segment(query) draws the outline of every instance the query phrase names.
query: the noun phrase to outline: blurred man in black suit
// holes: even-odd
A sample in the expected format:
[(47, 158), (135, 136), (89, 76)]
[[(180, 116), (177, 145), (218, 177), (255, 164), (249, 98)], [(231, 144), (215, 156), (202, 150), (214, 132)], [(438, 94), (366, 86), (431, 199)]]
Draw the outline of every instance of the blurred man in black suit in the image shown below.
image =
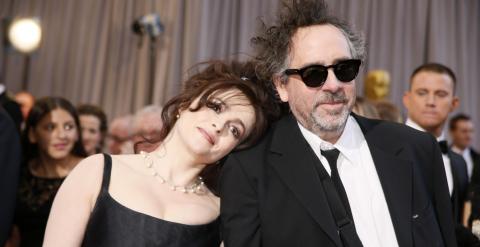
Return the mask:
[(1, 199), (0, 208), (0, 246), (3, 246), (8, 238), (13, 219), (16, 197), (16, 193), (19, 175), (21, 154), (20, 153), (20, 138), (13, 121), (4, 109), (0, 105), (0, 201)]

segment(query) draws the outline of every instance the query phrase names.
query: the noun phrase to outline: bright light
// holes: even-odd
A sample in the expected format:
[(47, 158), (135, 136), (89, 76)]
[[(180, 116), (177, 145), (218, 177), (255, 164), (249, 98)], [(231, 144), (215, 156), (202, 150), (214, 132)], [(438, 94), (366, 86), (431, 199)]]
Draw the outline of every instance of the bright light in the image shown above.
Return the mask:
[(19, 19), (14, 21), (10, 26), (8, 33), (8, 37), (10, 41), (14, 48), (24, 53), (29, 53), (37, 49), (40, 43), (42, 34), (40, 25), (38, 20), (29, 18)]

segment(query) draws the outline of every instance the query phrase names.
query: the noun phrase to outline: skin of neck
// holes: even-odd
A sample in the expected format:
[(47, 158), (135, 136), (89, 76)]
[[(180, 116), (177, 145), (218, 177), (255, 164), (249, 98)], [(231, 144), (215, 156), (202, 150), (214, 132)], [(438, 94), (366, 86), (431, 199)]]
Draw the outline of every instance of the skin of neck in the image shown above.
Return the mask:
[(165, 179), (178, 186), (185, 186), (194, 183), (203, 169), (208, 165), (204, 164), (198, 162), (188, 149), (185, 148), (185, 144), (174, 134), (175, 130), (173, 128), (170, 133), (161, 144), (153, 153), (157, 154), (152, 157), (155, 160), (157, 172)]
[(47, 177), (63, 177), (67, 175), (72, 170), (75, 165), (74, 160), (75, 162), (74, 155), (70, 154), (63, 158), (59, 159), (54, 159), (49, 155), (41, 151), (40, 151), (38, 156), (32, 163), (32, 170), (39, 175)]
[(335, 144), (338, 140), (343, 132), (344, 128), (344, 127), (340, 129), (342, 130), (330, 131), (315, 131), (314, 133), (322, 139), (332, 144)]

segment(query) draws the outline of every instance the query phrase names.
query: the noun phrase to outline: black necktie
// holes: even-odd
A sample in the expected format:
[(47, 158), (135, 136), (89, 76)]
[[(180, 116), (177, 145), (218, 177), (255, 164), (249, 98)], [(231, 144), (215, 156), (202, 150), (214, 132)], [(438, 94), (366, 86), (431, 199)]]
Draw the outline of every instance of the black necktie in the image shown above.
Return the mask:
[[(331, 176), (325, 175), (326, 177), (322, 181), (330, 206), (333, 215), (337, 225), (340, 238), (344, 247), (361, 247), (363, 246), (356, 232), (351, 211), (348, 200), (348, 198), (338, 173), (337, 164), (337, 160), (340, 152), (336, 149), (330, 150), (322, 150), (321, 153), (327, 160), (331, 169)], [(321, 168), (325, 173), (326, 173), (325, 169)]]
[(447, 141), (443, 140), (441, 141), (438, 142), (438, 143), (440, 147), (442, 154), (447, 154), (448, 152), (448, 145)]
[(342, 202), (346, 209), (349, 216), (353, 223), (353, 219), (350, 206), (349, 205), (348, 198), (344, 187), (339, 175), (337, 167), (337, 161), (339, 154), (339, 150), (337, 149), (333, 149), (329, 150), (322, 150), (321, 153), (327, 160), (329, 164), (331, 171), (331, 178), (339, 195)]

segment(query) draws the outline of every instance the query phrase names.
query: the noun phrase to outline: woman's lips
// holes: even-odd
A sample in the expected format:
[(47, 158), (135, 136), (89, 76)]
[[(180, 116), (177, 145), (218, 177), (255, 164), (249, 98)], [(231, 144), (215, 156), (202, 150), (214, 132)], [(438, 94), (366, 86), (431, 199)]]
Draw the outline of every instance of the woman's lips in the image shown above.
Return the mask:
[(197, 128), (205, 139), (212, 145), (214, 145), (215, 141), (215, 140), (207, 131), (203, 129), (198, 127), (199, 128)]
[(53, 147), (58, 150), (64, 150), (67, 146), (67, 144), (65, 143), (61, 143), (63, 144), (54, 144)]

